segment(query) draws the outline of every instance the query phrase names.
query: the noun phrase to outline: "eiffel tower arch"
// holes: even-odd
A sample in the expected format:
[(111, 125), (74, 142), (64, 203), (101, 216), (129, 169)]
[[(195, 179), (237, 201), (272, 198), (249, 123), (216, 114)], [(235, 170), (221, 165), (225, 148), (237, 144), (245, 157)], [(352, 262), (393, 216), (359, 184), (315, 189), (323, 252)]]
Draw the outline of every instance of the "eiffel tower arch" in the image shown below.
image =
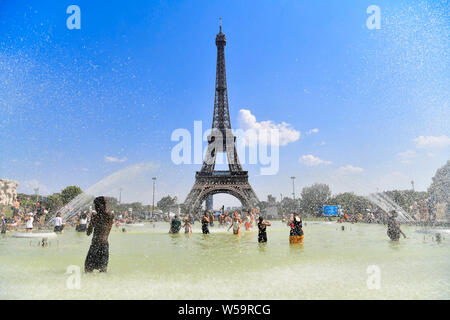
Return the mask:
[[(208, 137), (208, 147), (201, 170), (196, 172), (194, 185), (186, 198), (184, 205), (185, 210), (189, 213), (194, 213), (201, 209), (202, 203), (210, 196), (220, 193), (230, 194), (238, 199), (241, 203), (244, 209), (257, 208), (259, 205), (259, 201), (248, 180), (248, 171), (243, 170), (238, 157), (235, 144), (236, 138), (232, 133), (228, 102), (225, 60), (225, 52), (226, 38), (222, 31), (222, 27), (220, 24), (220, 31), (216, 37), (217, 54), (216, 77), (214, 108), (212, 127), (211, 133)], [(226, 154), (228, 161), (228, 170), (215, 170), (216, 158), (217, 154), (222, 152)]]

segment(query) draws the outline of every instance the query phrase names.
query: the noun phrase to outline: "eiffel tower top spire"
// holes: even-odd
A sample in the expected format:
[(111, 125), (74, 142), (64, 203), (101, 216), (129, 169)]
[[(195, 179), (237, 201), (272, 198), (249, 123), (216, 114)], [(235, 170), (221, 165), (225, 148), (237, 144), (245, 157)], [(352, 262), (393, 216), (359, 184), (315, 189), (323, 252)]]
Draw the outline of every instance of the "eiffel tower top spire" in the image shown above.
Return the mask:
[(220, 30), (216, 37), (217, 54), (216, 75), (215, 95), (214, 108), (213, 120), (212, 127), (214, 129), (219, 129), (223, 132), (227, 129), (231, 129), (228, 101), (227, 90), (226, 72), (225, 61), (225, 53), (226, 39), (225, 34), (222, 33), (222, 21), (220, 17)]

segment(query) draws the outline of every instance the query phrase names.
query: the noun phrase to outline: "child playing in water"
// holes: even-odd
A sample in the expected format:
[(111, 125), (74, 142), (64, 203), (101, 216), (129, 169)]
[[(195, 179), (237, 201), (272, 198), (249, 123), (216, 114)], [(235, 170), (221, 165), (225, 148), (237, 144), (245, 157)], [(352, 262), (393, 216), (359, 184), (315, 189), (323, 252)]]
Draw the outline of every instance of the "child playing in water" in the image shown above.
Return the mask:
[(185, 233), (192, 233), (192, 227), (190, 223), (189, 222), (188, 218), (186, 217), (184, 220), (184, 224), (183, 226), (185, 230)]
[(239, 215), (236, 210), (233, 214), (233, 221), (232, 225), (230, 225), (227, 231), (229, 231), (233, 226), (233, 234), (238, 235), (240, 235), (240, 229), (242, 222)]
[(246, 231), (250, 231), (252, 229), (253, 225), (253, 221), (254, 217), (250, 210), (249, 210), (245, 218), (245, 221), (244, 226), (246, 230)]

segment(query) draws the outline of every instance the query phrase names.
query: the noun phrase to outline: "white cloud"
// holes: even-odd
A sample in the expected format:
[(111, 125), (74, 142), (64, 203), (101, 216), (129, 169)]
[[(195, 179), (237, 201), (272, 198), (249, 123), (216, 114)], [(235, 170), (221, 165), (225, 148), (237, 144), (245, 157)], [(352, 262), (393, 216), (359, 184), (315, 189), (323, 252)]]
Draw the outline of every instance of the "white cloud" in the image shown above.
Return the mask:
[(447, 135), (444, 135), (440, 136), (420, 136), (416, 138), (413, 140), (416, 144), (418, 148), (443, 148), (449, 146), (450, 146), (450, 137), (446, 136)]
[(40, 166), (41, 164), (41, 162), (37, 162), (39, 161), (35, 162), (34, 163), (35, 166)]
[(298, 160), (308, 166), (313, 166), (322, 165), (320, 164), (328, 165), (332, 163), (331, 161), (323, 160), (310, 154), (306, 155), (304, 155)]
[(240, 128), (245, 129), (244, 137), (244, 141), (247, 146), (256, 133), (257, 139), (259, 144), (263, 138), (270, 134), (271, 130), (277, 130), (279, 138), (277, 142), (271, 141), (269, 139), (262, 142), (268, 144), (284, 146), (290, 143), (297, 141), (300, 137), (300, 131), (295, 130), (290, 124), (284, 122), (277, 124), (270, 120), (258, 122), (256, 121), (256, 117), (252, 115), (250, 110), (242, 109), (239, 111), (239, 115), (238, 119)]
[(363, 168), (357, 167), (350, 165), (345, 165), (347, 166), (340, 167), (338, 170), (339, 173), (346, 174), (358, 174), (363, 172), (364, 170)]
[(121, 159), (115, 157), (105, 156), (104, 159), (105, 162), (108, 163), (122, 163), (127, 161), (128, 159), (125, 157)]
[(314, 133), (318, 133), (319, 131), (319, 129), (317, 128), (315, 128), (310, 130), (306, 133), (309, 135)]

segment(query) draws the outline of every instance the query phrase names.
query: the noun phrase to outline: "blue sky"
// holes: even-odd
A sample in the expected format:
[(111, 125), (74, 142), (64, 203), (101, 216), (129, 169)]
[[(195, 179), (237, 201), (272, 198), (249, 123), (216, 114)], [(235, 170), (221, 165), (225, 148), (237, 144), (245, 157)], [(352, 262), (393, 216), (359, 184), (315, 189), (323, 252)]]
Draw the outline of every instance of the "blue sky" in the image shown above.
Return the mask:
[[(237, 129), (242, 122), (240, 110), (249, 110), (257, 122), (270, 121), (275, 125), (286, 122), (293, 131), (300, 132), (300, 138), (280, 147), (280, 170), (276, 176), (260, 176), (258, 165), (243, 165), (249, 170), (253, 187), (262, 200), (270, 193), (278, 197), (292, 193), (290, 176), (296, 176), (296, 194), (305, 186), (317, 182), (330, 183), (333, 192), (354, 191), (360, 194), (392, 188), (407, 189), (413, 179), (417, 190), (426, 190), (436, 170), (450, 158), (450, 82), (449, 57), (450, 11), (445, 1), (128, 1), (0, 1), (0, 177), (19, 180), (19, 192), (31, 192), (37, 185), (43, 194), (57, 192), (66, 185), (78, 185), (86, 189), (114, 172), (137, 164), (152, 163), (136, 176), (125, 176), (102, 192), (117, 196), (119, 187), (123, 188), (123, 201), (151, 202), (151, 176), (158, 176), (157, 199), (166, 194), (176, 195), (183, 200), (193, 183), (198, 165), (174, 165), (171, 161), (171, 150), (176, 143), (170, 140), (171, 133), (178, 128), (193, 130), (193, 121), (203, 121), (204, 130), (211, 125), (213, 107), (216, 54), (215, 40), (220, 16), (223, 20), (223, 30), (227, 37), (226, 58), (229, 100), (232, 126)], [(81, 8), (81, 30), (68, 30), (66, 8), (73, 3)], [(368, 30), (366, 8), (374, 3), (381, 8), (381, 30)], [(233, 202), (224, 196), (225, 203)]]

